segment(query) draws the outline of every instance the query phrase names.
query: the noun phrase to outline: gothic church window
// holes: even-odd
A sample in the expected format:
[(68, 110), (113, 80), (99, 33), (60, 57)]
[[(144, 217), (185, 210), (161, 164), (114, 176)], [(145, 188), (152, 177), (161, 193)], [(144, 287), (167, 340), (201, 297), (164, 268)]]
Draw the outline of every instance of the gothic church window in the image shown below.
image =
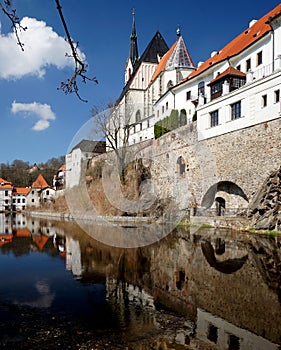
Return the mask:
[(167, 90), (168, 90), (173, 87), (173, 83), (172, 80), (169, 80), (168, 84), (167, 85)]
[(139, 109), (136, 113), (136, 117), (135, 115), (136, 119), (136, 122), (139, 122), (141, 119), (141, 114)]

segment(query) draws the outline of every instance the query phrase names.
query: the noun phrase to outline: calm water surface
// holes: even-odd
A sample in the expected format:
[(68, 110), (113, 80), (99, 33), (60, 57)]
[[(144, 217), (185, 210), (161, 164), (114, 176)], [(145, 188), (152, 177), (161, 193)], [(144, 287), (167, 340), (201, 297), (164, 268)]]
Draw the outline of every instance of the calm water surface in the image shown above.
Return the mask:
[(135, 249), (123, 249), (106, 246), (90, 237), (73, 223), (60, 223), (19, 215), (15, 216), (0, 214), (0, 267), (1, 271), (0, 290), (0, 348), (13, 349), (205, 349), (281, 349), (281, 237), (267, 237), (224, 230), (204, 229), (176, 230), (160, 242), (147, 247)]

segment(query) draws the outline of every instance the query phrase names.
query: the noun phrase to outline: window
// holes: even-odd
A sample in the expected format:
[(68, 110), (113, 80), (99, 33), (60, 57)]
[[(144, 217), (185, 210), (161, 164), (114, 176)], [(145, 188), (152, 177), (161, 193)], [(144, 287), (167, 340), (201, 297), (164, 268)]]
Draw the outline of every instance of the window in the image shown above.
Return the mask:
[(157, 117), (159, 117), (159, 110), (157, 110)]
[(212, 100), (222, 95), (223, 85), (223, 80), (221, 80), (217, 82), (212, 85), (211, 86), (211, 100)]
[(147, 120), (147, 128), (151, 127), (150, 126), (150, 122), (151, 121)]
[(23, 198), (22, 201), (22, 203), (25, 203), (25, 198)]
[(262, 64), (262, 51), (261, 51), (257, 53), (257, 66)]
[(267, 95), (263, 95), (262, 98), (262, 107), (266, 107), (267, 105)]
[(208, 332), (207, 337), (210, 341), (216, 344), (218, 339), (218, 328), (212, 324), (209, 324)]
[(205, 85), (204, 81), (201, 81), (198, 85), (198, 96), (201, 94), (203, 97), (205, 94)]
[(18, 198), (17, 201), (17, 203), (20, 203), (20, 198)]
[(164, 112), (164, 106), (162, 106), (162, 115)]
[(140, 142), (142, 142), (142, 136), (140, 136)]
[(46, 193), (46, 195), (49, 195), (49, 190), (47, 190)]
[(241, 71), (241, 65), (239, 65), (235, 68), (240, 71)]
[(34, 198), (32, 198), (31, 202), (35, 203), (34, 202)]
[(5, 190), (5, 196), (8, 196), (8, 190)]
[(211, 112), (210, 115), (210, 126), (213, 127), (218, 125), (218, 110)]
[(251, 59), (250, 58), (246, 60), (246, 72), (248, 72), (251, 68)]
[(190, 100), (191, 98), (191, 91), (187, 91), (186, 94), (186, 100)]
[(136, 113), (135, 119), (136, 117), (136, 122), (139, 122), (141, 119), (141, 114), (139, 109)]
[(237, 119), (241, 117), (241, 101), (237, 102), (231, 105), (231, 120), (233, 120)]
[(142, 131), (142, 123), (138, 124), (140, 125), (140, 131)]
[(166, 111), (168, 108), (168, 102), (166, 102)]
[(275, 92), (274, 90), (274, 102), (276, 103), (280, 102), (280, 90), (276, 90)]
[(229, 345), (228, 349), (231, 350), (239, 350), (240, 348), (240, 341), (238, 337), (234, 335), (230, 334), (229, 337)]

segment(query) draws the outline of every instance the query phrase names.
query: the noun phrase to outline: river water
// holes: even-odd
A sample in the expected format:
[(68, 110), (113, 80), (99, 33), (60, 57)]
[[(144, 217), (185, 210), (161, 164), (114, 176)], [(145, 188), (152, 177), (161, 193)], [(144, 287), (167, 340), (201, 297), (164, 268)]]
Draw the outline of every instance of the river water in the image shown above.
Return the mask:
[(128, 249), (111, 247), (97, 241), (73, 223), (65, 223), (32, 218), (21, 214), (13, 215), (0, 214), (0, 339), (1, 349), (191, 349), (263, 349), (281, 349), (281, 237), (241, 233), (229, 230), (200, 228), (177, 229), (161, 240), (149, 246)]

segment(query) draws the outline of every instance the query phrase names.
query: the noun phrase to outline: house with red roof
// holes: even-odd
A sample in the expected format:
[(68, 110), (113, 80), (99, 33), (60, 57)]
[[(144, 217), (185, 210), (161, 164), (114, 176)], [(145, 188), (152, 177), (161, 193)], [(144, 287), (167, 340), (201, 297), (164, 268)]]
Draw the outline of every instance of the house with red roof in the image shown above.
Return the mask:
[(30, 207), (38, 207), (49, 204), (54, 198), (55, 196), (55, 190), (49, 186), (49, 185), (45, 179), (42, 174), (39, 174), (37, 178), (32, 184), (29, 192), (26, 198), (27, 200), (27, 206)]
[[(116, 102), (115, 110), (123, 119), (123, 125), (130, 125), (129, 145), (154, 138), (154, 125), (168, 117), (176, 110), (179, 121), (183, 113), (185, 117), (185, 124), (197, 120), (198, 139), (202, 140), (238, 130), (279, 118), (281, 114), (280, 89), (281, 83), (281, 3), (257, 20), (251, 20), (247, 28), (243, 29), (241, 33), (222, 48), (215, 48), (205, 62), (199, 62), (195, 67), (179, 30), (178, 39), (169, 49), (160, 33), (156, 35), (141, 57), (137, 57), (137, 41), (134, 17), (131, 36), (130, 55), (126, 63), (125, 76), (125, 86), (119, 98)], [(156, 47), (154, 41), (157, 36), (161, 38), (161, 51)], [(155, 48), (150, 51), (152, 44)], [(125, 114), (129, 110), (129, 117)], [(148, 55), (152, 60), (147, 60)]]
[(11, 210), (12, 202), (12, 190), (13, 188), (12, 183), (2, 178), (0, 178), (0, 212), (8, 211)]
[(15, 211), (21, 211), (26, 209), (26, 202), (27, 204), (26, 198), (31, 189), (27, 187), (25, 188), (17, 187), (13, 187), (12, 194), (12, 210)]

